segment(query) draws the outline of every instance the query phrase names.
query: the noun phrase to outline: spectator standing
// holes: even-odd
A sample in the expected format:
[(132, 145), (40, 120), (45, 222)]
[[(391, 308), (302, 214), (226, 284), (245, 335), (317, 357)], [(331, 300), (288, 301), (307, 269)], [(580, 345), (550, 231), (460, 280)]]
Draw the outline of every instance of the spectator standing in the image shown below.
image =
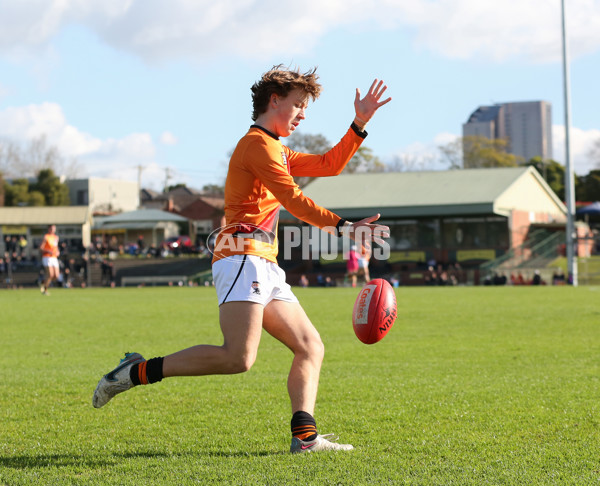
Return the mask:
[(347, 277), (350, 278), (351, 286), (356, 288), (357, 282), (357, 277), (359, 269), (359, 256), (356, 250), (356, 246), (352, 245), (347, 255)]
[(22, 260), (26, 257), (26, 253), (28, 242), (25, 236), (21, 235), (18, 242), (19, 251), (19, 255)]
[(143, 254), (144, 252), (145, 247), (144, 242), (144, 237), (143, 235), (139, 235), (137, 243), (138, 249), (138, 254)]

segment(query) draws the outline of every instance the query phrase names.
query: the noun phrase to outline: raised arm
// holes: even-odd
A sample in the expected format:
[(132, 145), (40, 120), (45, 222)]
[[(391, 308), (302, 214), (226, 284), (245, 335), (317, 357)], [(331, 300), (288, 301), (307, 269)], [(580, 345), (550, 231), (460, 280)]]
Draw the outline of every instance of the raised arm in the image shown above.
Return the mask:
[(357, 87), (354, 103), (356, 117), (355, 115), (354, 123), (362, 130), (380, 107), (388, 103), (393, 98), (389, 97), (381, 101), (380, 101), (387, 87), (382, 80), (375, 79), (366, 95), (361, 100), (361, 94), (359, 89)]
[(380, 101), (387, 87), (382, 80), (375, 79), (365, 96), (361, 98), (360, 91), (357, 87), (354, 103), (356, 116), (350, 130), (338, 144), (325, 154), (320, 156), (310, 154), (294, 153), (289, 154), (291, 171), (292, 176), (300, 176), (317, 177), (339, 175), (350, 160), (366, 136), (365, 126), (380, 107), (391, 101), (391, 97)]

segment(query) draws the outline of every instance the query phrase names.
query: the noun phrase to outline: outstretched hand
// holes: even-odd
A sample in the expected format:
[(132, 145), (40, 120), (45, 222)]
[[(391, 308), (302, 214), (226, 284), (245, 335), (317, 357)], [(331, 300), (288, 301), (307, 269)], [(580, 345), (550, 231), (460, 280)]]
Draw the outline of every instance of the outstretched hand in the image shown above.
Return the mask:
[(354, 103), (356, 115), (358, 119), (366, 124), (380, 107), (392, 100), (391, 96), (381, 102), (380, 99), (388, 87), (382, 83), (384, 81), (375, 79), (365, 97), (361, 99), (361, 94), (358, 88), (356, 90), (356, 94)]
[(376, 214), (376, 215), (366, 218), (352, 224), (352, 229), (349, 235), (350, 238), (360, 245), (363, 251), (371, 249), (371, 241), (374, 241), (380, 245), (384, 244), (383, 238), (388, 238), (390, 234), (389, 227), (381, 224), (374, 224), (372, 223), (380, 218), (380, 214)]

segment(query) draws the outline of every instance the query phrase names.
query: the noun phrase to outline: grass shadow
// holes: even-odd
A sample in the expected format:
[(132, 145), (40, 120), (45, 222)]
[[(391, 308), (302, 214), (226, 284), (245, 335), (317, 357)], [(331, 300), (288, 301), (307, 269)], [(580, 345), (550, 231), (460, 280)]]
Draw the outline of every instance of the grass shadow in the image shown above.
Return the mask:
[(178, 457), (203, 456), (220, 458), (255, 457), (262, 457), (280, 455), (286, 452), (259, 451), (255, 452), (239, 451), (210, 451), (194, 453), (188, 452), (175, 454), (158, 451), (133, 452), (106, 454), (83, 454), (79, 455), (65, 454), (52, 454), (5, 456), (0, 456), (0, 467), (15, 469), (34, 469), (54, 467), (78, 467), (95, 468), (116, 465), (124, 459), (135, 459), (140, 458), (145, 459), (168, 458)]

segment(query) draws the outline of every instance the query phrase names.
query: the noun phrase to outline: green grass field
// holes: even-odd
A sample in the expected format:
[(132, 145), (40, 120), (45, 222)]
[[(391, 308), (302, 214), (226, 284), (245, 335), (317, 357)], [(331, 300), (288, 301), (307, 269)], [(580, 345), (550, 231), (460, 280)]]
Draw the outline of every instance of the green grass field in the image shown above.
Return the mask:
[(215, 292), (209, 288), (174, 288), (54, 290), (48, 299), (33, 290), (0, 291), (0, 370), (0, 484), (97, 484), (126, 485), (143, 484), (328, 485), (399, 484), (472, 485), (598, 484), (600, 480), (600, 287), (548, 287), (398, 288), (399, 318), (386, 339), (372, 346), (361, 345), (352, 332), (351, 314), (356, 288), (296, 289), (297, 294), (324, 339), (326, 350), (316, 416), (321, 433), (335, 432), (357, 448), (352, 453), (288, 454), (290, 413), (285, 382), (292, 354), (265, 333), (256, 364), (248, 373), (236, 376), (170, 379), (120, 395), (99, 411), (91, 406), (92, 393), (100, 376), (115, 366), (124, 351), (138, 351), (149, 357), (167, 354), (199, 342), (220, 343)]

